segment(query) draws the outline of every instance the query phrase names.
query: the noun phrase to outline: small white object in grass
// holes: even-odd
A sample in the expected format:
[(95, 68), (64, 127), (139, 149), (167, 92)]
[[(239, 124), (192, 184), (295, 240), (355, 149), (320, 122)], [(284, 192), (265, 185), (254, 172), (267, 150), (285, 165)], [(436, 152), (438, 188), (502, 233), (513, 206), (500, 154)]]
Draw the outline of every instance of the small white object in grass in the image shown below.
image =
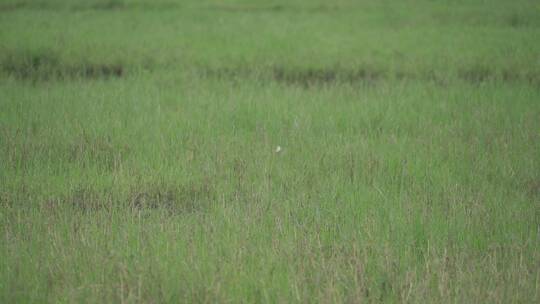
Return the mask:
[(278, 153), (283, 149), (279, 146), (277, 146), (275, 150), (276, 153)]

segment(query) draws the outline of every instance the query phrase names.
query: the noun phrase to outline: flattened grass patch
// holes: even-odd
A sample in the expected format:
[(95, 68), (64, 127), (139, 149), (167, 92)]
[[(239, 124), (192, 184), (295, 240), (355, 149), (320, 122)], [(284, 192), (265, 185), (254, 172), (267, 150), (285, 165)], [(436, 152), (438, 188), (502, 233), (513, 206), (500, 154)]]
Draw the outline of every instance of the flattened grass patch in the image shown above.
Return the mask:
[(304, 87), (304, 88), (326, 86), (336, 84), (345, 84), (362, 83), (371, 84), (388, 78), (386, 71), (368, 67), (363, 67), (355, 69), (333, 68), (312, 68), (298, 69), (286, 68), (279, 66), (269, 68), (253, 69), (244, 67), (232, 68), (225, 67), (221, 68), (202, 68), (200, 74), (204, 77), (226, 80), (256, 79), (269, 80), (288, 85)]
[(81, 187), (76, 189), (72, 191), (70, 195), (68, 196), (67, 201), (75, 210), (79, 210), (83, 212), (92, 212), (105, 210), (106, 211), (111, 211), (113, 204), (112, 196), (105, 193), (101, 193), (93, 190), (89, 188), (85, 188)]
[(61, 58), (55, 53), (51, 51), (40, 51), (38, 52), (16, 52), (10, 53), (2, 58), (2, 71), (6, 74), (21, 80), (38, 81), (63, 80), (76, 79), (99, 79), (118, 78), (124, 76), (125, 72), (125, 68), (122, 64), (99, 63), (84, 63), (70, 64), (62, 62)]
[(289, 70), (282, 68), (274, 68), (273, 73), (273, 77), (275, 81), (287, 84), (298, 85), (303, 87), (320, 86), (336, 83), (373, 83), (378, 81), (387, 77), (384, 71), (372, 68), (363, 67), (355, 70), (335, 69), (317, 69), (295, 70)]
[(152, 184), (135, 187), (131, 192), (129, 201), (129, 205), (132, 209), (137, 211), (154, 210), (162, 210), (166, 211), (170, 214), (201, 212), (209, 208), (212, 202), (216, 199), (217, 195), (213, 185), (209, 180), (203, 180), (201, 181), (196, 181), (175, 185)]
[(521, 71), (516, 68), (496, 69), (481, 65), (475, 65), (468, 67), (458, 68), (457, 71), (446, 74), (434, 70), (418, 71), (406, 71), (402, 70), (390, 71), (379, 67), (367, 66), (355, 68), (344, 68), (340, 67), (330, 68), (288, 68), (280, 66), (253, 68), (243, 66), (237, 67), (221, 67), (217, 68), (199, 67), (198, 72), (202, 77), (237, 82), (247, 79), (255, 79), (280, 83), (287, 85), (306, 88), (321, 87), (343, 84), (354, 85), (358, 84), (371, 85), (384, 81), (415, 81), (430, 82), (445, 86), (452, 80), (456, 80), (474, 85), (490, 82), (511, 83), (522, 83), (532, 85), (540, 85), (540, 73), (533, 71)]
[(154, 10), (165, 10), (176, 9), (182, 7), (181, 3), (179, 3), (172, 1), (150, 1), (146, 2), (142, 1), (106, 0), (80, 1), (60, 1), (38, 0), (21, 0), (17, 1), (13, 0), (0, 3), (0, 13), (21, 10), (51, 10), (58, 11), (62, 10), (70, 12), (97, 10), (102, 11), (131, 10), (136, 10), (138, 9), (145, 10), (149, 9)]

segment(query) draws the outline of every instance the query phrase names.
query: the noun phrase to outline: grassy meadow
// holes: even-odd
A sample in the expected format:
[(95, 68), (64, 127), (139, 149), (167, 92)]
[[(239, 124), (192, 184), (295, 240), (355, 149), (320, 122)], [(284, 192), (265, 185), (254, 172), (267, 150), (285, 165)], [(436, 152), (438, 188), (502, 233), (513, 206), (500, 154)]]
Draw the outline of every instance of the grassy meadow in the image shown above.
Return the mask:
[(540, 303), (540, 2), (531, 0), (409, 1), (297, 0), (285, 1), (209, 0), (197, 1), (149, 0), (0, 0), (0, 303)]

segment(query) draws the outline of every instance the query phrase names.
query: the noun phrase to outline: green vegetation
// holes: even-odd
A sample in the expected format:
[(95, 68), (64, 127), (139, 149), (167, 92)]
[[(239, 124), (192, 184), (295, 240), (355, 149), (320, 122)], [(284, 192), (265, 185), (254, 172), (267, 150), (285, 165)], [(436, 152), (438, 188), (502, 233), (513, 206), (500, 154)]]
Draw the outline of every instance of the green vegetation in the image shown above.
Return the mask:
[(136, 1), (0, 0), (0, 303), (87, 302), (161, 303), (166, 302), (364, 303), (369, 302), (540, 303), (540, 4), (536, 1), (305, 1)]

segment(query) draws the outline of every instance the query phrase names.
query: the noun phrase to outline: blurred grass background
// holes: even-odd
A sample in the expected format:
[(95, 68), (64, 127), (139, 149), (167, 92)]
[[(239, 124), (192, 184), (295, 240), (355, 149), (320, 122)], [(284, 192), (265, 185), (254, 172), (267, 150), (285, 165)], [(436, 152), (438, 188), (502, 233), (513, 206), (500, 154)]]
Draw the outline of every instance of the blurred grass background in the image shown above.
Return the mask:
[(34, 302), (467, 302), (538, 302), (540, 298), (540, 102), (540, 7), (536, 1), (335, 1), (48, 1), (0, 1), (0, 226), (2, 231), (0, 257), (0, 301), (5, 303)]

